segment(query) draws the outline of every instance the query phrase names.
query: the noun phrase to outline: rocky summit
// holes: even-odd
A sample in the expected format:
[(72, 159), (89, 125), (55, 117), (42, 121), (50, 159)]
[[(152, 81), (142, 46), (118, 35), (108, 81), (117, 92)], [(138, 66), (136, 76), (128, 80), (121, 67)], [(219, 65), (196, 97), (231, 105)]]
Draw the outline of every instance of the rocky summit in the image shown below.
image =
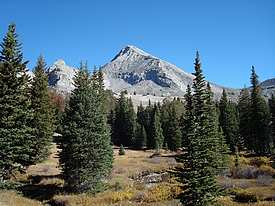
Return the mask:
[[(124, 48), (108, 63), (102, 66), (101, 68), (104, 74), (104, 81), (106, 88), (112, 90), (115, 94), (119, 94), (122, 91), (127, 90), (128, 96), (132, 97), (134, 103), (138, 104), (141, 102), (146, 104), (149, 99), (153, 102), (161, 101), (165, 98), (170, 97), (182, 97), (185, 93), (187, 85), (191, 85), (194, 77), (192, 74), (188, 73), (174, 65), (150, 54), (134, 46), (129, 45)], [(49, 86), (55, 89), (58, 93), (69, 94), (74, 87), (73, 84), (73, 78), (78, 69), (68, 66), (67, 66), (63, 60), (57, 60), (50, 68), (48, 73), (49, 75)], [(235, 101), (240, 91), (239, 89), (226, 88), (210, 82), (215, 98), (220, 98), (223, 88), (227, 91), (229, 98)], [(270, 96), (275, 90), (275, 83), (274, 78), (261, 83), (265, 96)]]

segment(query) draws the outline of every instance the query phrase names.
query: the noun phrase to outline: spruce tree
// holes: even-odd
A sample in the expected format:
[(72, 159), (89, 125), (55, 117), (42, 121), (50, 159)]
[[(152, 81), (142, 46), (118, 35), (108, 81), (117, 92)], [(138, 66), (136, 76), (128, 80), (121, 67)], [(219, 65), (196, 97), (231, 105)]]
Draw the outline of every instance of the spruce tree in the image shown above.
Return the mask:
[(227, 95), (225, 90), (223, 90), (222, 96), (220, 100), (219, 107), (220, 111), (220, 115), (219, 119), (220, 125), (223, 131), (226, 141), (229, 146), (231, 151), (233, 152), (235, 151), (235, 147), (239, 145), (240, 141), (239, 134), (239, 124), (238, 119), (236, 115), (235, 107), (234, 107), (233, 103), (229, 102), (227, 98)]
[(37, 162), (47, 158), (50, 152), (50, 148), (52, 140), (54, 128), (54, 113), (53, 106), (50, 99), (48, 88), (48, 79), (46, 73), (45, 74), (46, 69), (46, 65), (44, 60), (41, 55), (38, 59), (37, 64), (34, 70), (34, 77), (32, 81), (31, 89), (31, 93), (32, 107), (34, 111), (34, 115), (32, 123), (32, 127), (34, 128), (34, 132), (35, 138), (33, 139), (34, 143), (34, 160)]
[(185, 101), (185, 114), (182, 115), (182, 145), (185, 150), (188, 146), (189, 148), (190, 140), (188, 135), (192, 132), (194, 125), (193, 107), (192, 102), (192, 98), (191, 89), (190, 85), (187, 85), (187, 88), (185, 96), (184, 95)]
[(136, 122), (135, 112), (134, 112), (132, 100), (125, 97), (125, 92), (121, 92), (119, 99), (116, 105), (115, 112), (115, 116), (113, 130), (114, 135), (113, 133), (114, 144), (119, 145), (123, 144), (125, 146), (132, 146), (134, 142)]
[(150, 148), (154, 148), (155, 146), (155, 141), (153, 135), (152, 125), (154, 117), (154, 113), (155, 113), (154, 109), (150, 103), (150, 101), (149, 100), (149, 105), (145, 108), (144, 113), (144, 126), (146, 131), (147, 139), (147, 147)]
[(80, 69), (75, 78), (75, 88), (72, 92), (69, 102), (65, 110), (63, 121), (61, 148), (60, 159), (60, 163), (62, 167), (62, 172), (65, 182), (65, 184), (70, 191), (77, 192), (85, 192), (96, 193), (102, 189), (103, 181), (110, 173), (112, 167), (113, 157), (113, 153), (110, 138), (109, 130), (106, 121), (106, 117), (104, 107), (103, 83), (100, 77), (95, 77), (95, 73), (92, 79), (88, 72), (87, 65), (81, 64)]
[[(215, 132), (217, 128), (217, 124), (210, 122), (213, 120), (212, 113), (212, 106), (211, 93), (209, 88), (207, 89), (203, 74), (202, 75), (201, 65), (198, 52), (197, 51), (195, 62), (195, 77), (193, 81), (193, 89), (194, 93), (191, 102), (191, 98), (188, 99), (189, 103), (186, 109), (187, 114), (192, 114), (193, 117), (190, 116), (190, 121), (192, 122), (186, 134), (185, 132), (185, 141), (188, 145), (185, 153), (178, 159), (184, 164), (178, 173), (180, 180), (183, 184), (183, 192), (181, 196), (181, 202), (185, 205), (195, 206), (198, 205), (212, 205), (219, 192), (219, 190), (216, 184), (215, 176), (221, 164), (219, 163), (221, 156), (215, 153), (222, 148), (218, 144), (219, 138), (219, 134)], [(187, 91), (187, 97), (190, 96), (190, 91)]]
[(135, 142), (135, 148), (140, 149), (144, 148), (145, 147), (146, 147), (147, 138), (145, 129), (143, 125), (139, 123), (137, 123), (136, 131)]
[(255, 71), (255, 69), (252, 65), (251, 76), (251, 78), (250, 78), (252, 86), (251, 97), (251, 120), (250, 118), (251, 126), (251, 131), (252, 149), (258, 154), (264, 154), (270, 152), (270, 141), (269, 130), (270, 116), (267, 104), (265, 100), (261, 95), (261, 89), (259, 84), (258, 77)]
[(275, 97), (273, 94), (270, 100), (269, 99), (269, 104), (271, 116), (271, 137), (273, 145), (273, 149), (275, 149)]
[(158, 151), (162, 148), (164, 139), (163, 132), (161, 125), (160, 116), (160, 112), (158, 106), (155, 105), (153, 118), (152, 121), (151, 130), (152, 128), (152, 135), (151, 137), (154, 142), (153, 143), (152, 147)]
[(27, 73), (27, 67), (26, 69), (27, 62), (23, 60), (23, 55), (21, 51), (21, 44), (19, 43), (15, 25), (11, 24), (8, 28), (8, 31), (1, 44), (0, 61), (0, 137), (0, 179), (8, 179), (11, 177), (14, 170), (23, 169), (27, 166), (33, 163), (33, 130), (30, 124), (33, 117), (33, 113), (31, 106), (29, 88), (30, 78)]
[(240, 138), (243, 139), (244, 143), (244, 145), (247, 149), (252, 150), (253, 146), (252, 140), (251, 137), (251, 128), (250, 124), (251, 112), (251, 101), (249, 91), (247, 88), (245, 88), (241, 90), (240, 95), (238, 101), (239, 120), (239, 126)]
[(167, 125), (166, 141), (167, 143), (168, 149), (175, 151), (179, 148), (181, 147), (182, 140), (181, 136), (182, 136), (181, 132), (178, 118), (176, 114), (176, 111), (175, 104), (171, 104), (171, 108), (169, 114), (168, 122), (166, 123)]

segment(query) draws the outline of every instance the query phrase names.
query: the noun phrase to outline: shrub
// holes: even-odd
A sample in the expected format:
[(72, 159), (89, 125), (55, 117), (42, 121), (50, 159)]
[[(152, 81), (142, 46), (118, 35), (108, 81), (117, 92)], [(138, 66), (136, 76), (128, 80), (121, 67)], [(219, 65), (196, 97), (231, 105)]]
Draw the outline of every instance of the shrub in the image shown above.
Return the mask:
[(243, 203), (247, 203), (256, 202), (258, 201), (258, 199), (256, 195), (245, 190), (238, 190), (235, 195), (235, 201)]
[(261, 175), (257, 177), (257, 181), (256, 179), (258, 185), (266, 186), (270, 186), (271, 185), (273, 180), (271, 176), (269, 175)]
[(149, 189), (146, 193), (146, 195), (144, 201), (147, 202), (159, 202), (172, 199), (177, 197), (182, 191), (180, 187), (177, 185), (173, 185), (165, 183), (161, 183)]
[(123, 146), (124, 145), (121, 145), (119, 151), (119, 155), (125, 155), (125, 150)]
[(256, 178), (258, 174), (259, 169), (257, 167), (253, 166), (239, 166), (241, 167), (233, 168), (231, 170), (231, 176), (234, 178), (245, 178), (249, 179)]
[(261, 167), (263, 165), (269, 166), (270, 164), (270, 158), (266, 157), (254, 157), (256, 158), (251, 158), (250, 160), (250, 164), (254, 166)]
[(0, 189), (7, 190), (15, 190), (19, 188), (19, 187), (23, 185), (21, 183), (9, 180), (3, 180), (1, 181), (0, 182)]
[(269, 175), (273, 177), (275, 177), (275, 169), (270, 166), (264, 165), (262, 165), (259, 169), (259, 175)]

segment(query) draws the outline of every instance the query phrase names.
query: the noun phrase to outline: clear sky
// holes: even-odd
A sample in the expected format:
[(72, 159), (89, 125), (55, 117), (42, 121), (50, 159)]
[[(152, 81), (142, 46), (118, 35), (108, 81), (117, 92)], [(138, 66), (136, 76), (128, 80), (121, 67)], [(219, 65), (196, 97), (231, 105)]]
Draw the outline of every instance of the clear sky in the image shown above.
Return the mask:
[(193, 62), (196, 49), (200, 50), (204, 73), (208, 80), (225, 86), (236, 87), (249, 86), (250, 65), (254, 65), (261, 81), (275, 76), (275, 0), (146, 0), (2, 0), (0, 12), (0, 38), (2, 39), (7, 30), (8, 24), (12, 22), (16, 23), (20, 40), (23, 44), (24, 59), (31, 61), (28, 65), (31, 69), (40, 53), (44, 55), (48, 65), (52, 64), (56, 59), (63, 58), (68, 65), (77, 66), (81, 60), (87, 60), (90, 66), (97, 65), (102, 65), (110, 61), (121, 48), (129, 44), (134, 45), (154, 55), (170, 62), (189, 72), (193, 72)]

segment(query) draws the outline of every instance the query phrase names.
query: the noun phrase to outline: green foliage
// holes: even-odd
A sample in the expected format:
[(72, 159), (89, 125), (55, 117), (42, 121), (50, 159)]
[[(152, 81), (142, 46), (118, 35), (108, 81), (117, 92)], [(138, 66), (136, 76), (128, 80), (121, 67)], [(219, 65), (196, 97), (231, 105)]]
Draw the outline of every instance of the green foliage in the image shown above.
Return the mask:
[(146, 148), (147, 137), (146, 132), (144, 126), (139, 123), (137, 123), (136, 131), (135, 142), (135, 148), (140, 149), (144, 148), (145, 146)]
[(34, 145), (34, 155), (33, 157), (35, 162), (41, 161), (49, 156), (50, 150), (54, 128), (54, 112), (52, 103), (50, 99), (48, 88), (48, 80), (47, 76), (45, 72), (46, 68), (46, 65), (42, 56), (38, 58), (37, 64), (34, 71), (34, 77), (32, 81), (31, 90), (32, 107), (34, 111), (34, 116), (32, 122), (32, 127), (34, 128), (34, 132), (35, 138), (33, 139)]
[(266, 101), (265, 101), (261, 95), (261, 89), (259, 84), (258, 77), (253, 66), (252, 65), (251, 80), (252, 87), (251, 96), (251, 111), (250, 124), (251, 140), (250, 138), (251, 144), (251, 148), (258, 154), (264, 154), (270, 152), (270, 142), (269, 131), (270, 115)]
[(247, 203), (256, 202), (258, 201), (258, 197), (254, 194), (244, 190), (238, 190), (240, 191), (236, 191), (235, 194), (235, 201), (243, 203)]
[(275, 97), (273, 94), (271, 98), (269, 101), (269, 105), (271, 116), (271, 136), (273, 144), (273, 149), (275, 149)]
[(163, 131), (165, 145), (166, 143), (169, 149), (174, 151), (181, 147), (181, 141), (180, 119), (184, 110), (184, 105), (179, 99), (175, 99), (172, 101), (165, 101), (164, 103), (161, 107), (161, 123)]
[(157, 152), (162, 148), (164, 139), (163, 132), (161, 125), (160, 116), (160, 112), (158, 106), (155, 106), (153, 119), (152, 122), (152, 135), (151, 137), (154, 142), (153, 147), (153, 148), (157, 150)]
[(30, 77), (28, 76), (26, 67), (27, 62), (23, 61), (23, 55), (21, 51), (21, 45), (18, 41), (14, 23), (13, 25), (9, 25), (8, 31), (1, 44), (0, 65), (0, 179), (8, 179), (11, 177), (13, 170), (21, 170), (34, 162), (33, 155), (34, 154), (33, 147), (33, 130), (30, 124), (33, 117), (33, 112), (31, 106), (29, 88)]
[(125, 93), (121, 91), (120, 97), (116, 105), (115, 110), (113, 128), (113, 143), (117, 145), (123, 144), (125, 146), (131, 146), (134, 142), (135, 135), (136, 119), (132, 101), (133, 100), (125, 98)]
[(122, 144), (121, 145), (119, 149), (119, 155), (125, 155), (125, 150)]
[(251, 101), (249, 91), (249, 90), (245, 88), (241, 90), (240, 95), (238, 101), (239, 119), (239, 125), (240, 137), (244, 140), (244, 144), (246, 148), (250, 150), (252, 149), (251, 134), (250, 130), (251, 130), (250, 126), (251, 110)]
[(223, 90), (223, 93), (219, 103), (220, 115), (219, 119), (220, 125), (223, 131), (226, 141), (229, 146), (231, 151), (234, 152), (235, 150), (235, 146), (239, 145), (240, 141), (239, 134), (239, 124), (237, 116), (236, 105), (228, 101), (226, 92), (227, 91)]
[(95, 193), (101, 190), (103, 185), (102, 180), (109, 175), (112, 167), (113, 157), (113, 153), (110, 138), (109, 130), (106, 121), (106, 116), (104, 108), (104, 94), (103, 81), (100, 75), (97, 71), (91, 78), (88, 73), (86, 65), (81, 64), (80, 69), (75, 78), (75, 88), (71, 95), (69, 103), (65, 110), (63, 121), (61, 148), (62, 150), (60, 154), (60, 163), (62, 167), (62, 171), (66, 186), (71, 190), (75, 192), (88, 192)]
[(217, 117), (214, 113), (215, 109), (212, 99), (212, 95), (209, 84), (206, 88), (204, 77), (202, 73), (200, 60), (199, 59), (199, 54), (197, 53), (195, 61), (195, 78), (193, 81), (193, 89), (194, 93), (191, 98), (191, 91), (190, 87), (187, 88), (186, 99), (186, 115), (185, 119), (190, 121), (190, 126), (183, 131), (184, 145), (186, 145), (186, 151), (178, 160), (183, 163), (183, 167), (178, 169), (176, 173), (183, 186), (183, 192), (180, 197), (182, 204), (191, 206), (200, 205), (212, 205), (219, 192), (219, 190), (216, 184), (215, 176), (223, 163), (224, 157), (223, 159), (225, 147), (221, 145), (222, 140), (222, 136), (218, 129), (217, 121)]

